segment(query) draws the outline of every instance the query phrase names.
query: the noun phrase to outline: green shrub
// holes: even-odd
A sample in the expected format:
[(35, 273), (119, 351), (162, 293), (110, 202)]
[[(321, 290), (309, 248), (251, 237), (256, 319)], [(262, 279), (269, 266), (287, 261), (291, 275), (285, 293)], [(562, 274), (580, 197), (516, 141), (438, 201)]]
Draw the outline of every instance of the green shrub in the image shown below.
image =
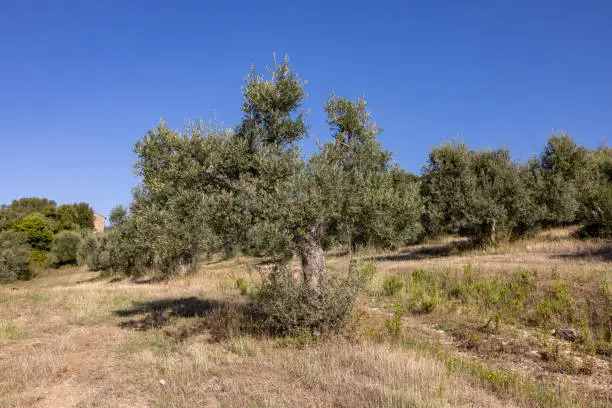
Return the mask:
[(91, 266), (92, 260), (93, 255), (97, 248), (97, 244), (96, 235), (90, 234), (83, 237), (77, 250), (77, 265), (86, 265)]
[(48, 251), (38, 249), (34, 248), (29, 248), (29, 253), (30, 261), (30, 265), (43, 266), (47, 265), (49, 253)]
[(17, 279), (26, 280), (31, 278), (31, 272), (29, 263), (30, 259), (28, 251), (27, 239), (25, 235), (16, 233), (9, 231), (2, 231), (0, 234), (0, 283), (13, 281)]
[(116, 242), (116, 232), (103, 232), (105, 233), (90, 234), (83, 238), (77, 250), (77, 261), (79, 265), (88, 265), (89, 269), (93, 271), (102, 271), (111, 272), (112, 263), (111, 260), (111, 248)]
[(295, 279), (291, 270), (286, 266), (275, 266), (273, 270), (257, 292), (251, 297), (250, 304), (251, 313), (261, 325), (261, 329), (276, 335), (287, 336), (295, 336), (310, 333), (314, 336), (337, 332), (344, 327), (351, 313), (360, 290), (369, 276), (369, 268), (362, 268), (355, 273), (347, 276), (330, 278), (323, 286), (321, 292), (313, 293), (302, 280)]
[(431, 313), (435, 310), (439, 303), (439, 299), (437, 291), (434, 287), (433, 292), (428, 295), (424, 295), (420, 300), (420, 312), (427, 314)]
[(242, 277), (240, 277), (236, 279), (236, 286), (240, 293), (240, 294), (244, 296), (245, 295), (248, 293), (248, 284), (244, 278)]
[(420, 268), (415, 268), (412, 272), (411, 276), (412, 278), (412, 284), (425, 282), (427, 274), (425, 270)]
[(399, 304), (395, 304), (394, 308), (394, 312), (392, 317), (385, 319), (385, 325), (388, 332), (392, 338), (396, 340), (400, 338), (402, 326), (402, 318), (405, 313), (404, 308)]
[(53, 241), (52, 254), (54, 258), (54, 262), (56, 266), (71, 264), (77, 264), (77, 253), (81, 240), (81, 236), (78, 232), (72, 231), (62, 231), (56, 235)]
[(544, 327), (547, 327), (556, 322), (573, 322), (575, 317), (574, 314), (574, 302), (569, 288), (567, 284), (559, 281), (554, 281), (550, 290), (547, 295), (538, 302), (536, 309), (537, 320), (538, 324)]
[(386, 296), (392, 296), (402, 290), (404, 286), (404, 282), (402, 278), (398, 276), (389, 276), (384, 279), (383, 284), (383, 291)]

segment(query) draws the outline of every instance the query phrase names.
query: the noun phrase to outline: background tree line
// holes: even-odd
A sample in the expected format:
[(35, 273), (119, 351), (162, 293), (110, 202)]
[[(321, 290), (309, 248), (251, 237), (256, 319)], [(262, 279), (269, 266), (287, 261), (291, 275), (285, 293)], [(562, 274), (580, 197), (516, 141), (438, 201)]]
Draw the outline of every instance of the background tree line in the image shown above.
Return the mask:
[(1, 205), (0, 210), (0, 281), (10, 281), (16, 279), (28, 279), (32, 276), (34, 267), (39, 266), (59, 266), (76, 262), (76, 253), (82, 236), (93, 230), (93, 209), (86, 203), (63, 204), (58, 206), (55, 201), (44, 198), (29, 197), (15, 200), (10, 205)]
[(421, 185), (421, 196), (426, 209), (423, 218), (423, 223), (427, 236), (434, 237), (442, 233), (452, 233), (468, 237), (477, 245), (488, 245), (497, 241), (520, 238), (533, 233), (543, 227), (577, 224), (581, 225), (580, 233), (581, 237), (595, 237), (608, 238), (612, 236), (612, 196), (612, 181), (610, 169), (612, 165), (612, 150), (604, 146), (592, 151), (578, 145), (566, 134), (552, 135), (540, 155), (524, 163), (511, 161), (509, 150), (473, 151), (462, 143), (450, 143), (432, 150), (422, 172)]

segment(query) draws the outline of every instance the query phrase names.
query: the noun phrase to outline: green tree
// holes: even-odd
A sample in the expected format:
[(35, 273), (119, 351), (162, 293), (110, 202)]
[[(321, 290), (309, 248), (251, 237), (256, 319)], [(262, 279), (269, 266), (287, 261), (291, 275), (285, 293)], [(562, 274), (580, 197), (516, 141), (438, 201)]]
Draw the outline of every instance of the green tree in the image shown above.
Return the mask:
[(13, 226), (13, 231), (25, 233), (27, 238), (27, 242), (32, 248), (44, 251), (50, 250), (53, 239), (53, 234), (46, 221), (44, 216), (39, 213), (32, 213), (27, 215), (16, 222)]
[(577, 176), (578, 195), (580, 205), (578, 213), (578, 220), (582, 223), (581, 232), (584, 237), (597, 237), (608, 238), (612, 237), (612, 149), (602, 146), (595, 151), (588, 152), (586, 164), (582, 170)]
[(532, 163), (538, 166), (534, 171), (539, 194), (536, 199), (546, 210), (543, 221), (549, 225), (559, 225), (575, 222), (579, 206), (576, 181), (577, 175), (584, 171), (586, 164), (587, 150), (577, 145), (568, 134), (563, 133), (559, 135), (553, 135), (549, 138), (545, 147), (538, 160)]
[(311, 159), (311, 166), (317, 166), (324, 170), (317, 173), (321, 185), (327, 185), (330, 196), (334, 198), (325, 209), (328, 216), (325, 222), (328, 231), (337, 235), (337, 241), (349, 244), (354, 248), (361, 245), (369, 245), (388, 248), (415, 241), (421, 232), (420, 218), (422, 210), (417, 179), (408, 180), (405, 173), (393, 165), (390, 152), (384, 150), (377, 138), (381, 131), (371, 119), (371, 113), (367, 110), (365, 98), (361, 98), (354, 102), (345, 98), (339, 98), (332, 95), (325, 106), (332, 135), (332, 140), (321, 147), (321, 151)]
[(56, 206), (55, 201), (44, 198), (32, 197), (25, 197), (12, 201), (11, 205), (3, 205), (0, 211), (0, 230), (8, 229), (18, 220), (31, 213), (41, 213), (51, 221), (52, 219), (51, 213), (54, 213)]
[(77, 253), (81, 240), (81, 236), (78, 232), (72, 231), (60, 231), (54, 238), (51, 253), (53, 256), (56, 265), (76, 264), (77, 260)]
[(57, 225), (58, 230), (66, 230), (75, 229), (77, 226), (76, 222), (77, 220), (77, 213), (75, 207), (71, 204), (61, 204), (57, 209), (58, 227)]
[(29, 264), (30, 257), (28, 251), (27, 237), (22, 233), (17, 233), (10, 231), (0, 231), (0, 283), (13, 281), (17, 279), (26, 280), (31, 278), (31, 272)]
[(65, 204), (61, 205), (58, 207), (56, 212), (58, 220), (58, 230), (66, 230), (79, 228), (87, 230), (93, 230), (93, 217), (94, 213), (92, 208), (86, 202), (79, 202), (81, 203)]
[(94, 212), (90, 205), (84, 202), (83, 202), (73, 204), (74, 210), (74, 218), (73, 222), (77, 225), (82, 229), (89, 230), (93, 230), (94, 224)]
[(576, 176), (586, 164), (586, 158), (587, 152), (585, 148), (579, 145), (571, 138), (569, 134), (563, 133), (557, 135), (553, 135), (549, 138), (545, 147), (540, 157), (540, 167), (548, 173), (561, 175), (566, 180), (575, 180)]
[(8, 209), (20, 215), (24, 215), (35, 212), (42, 212), (48, 207), (56, 207), (56, 202), (52, 200), (46, 198), (30, 197), (25, 197), (13, 201)]
[(168, 274), (186, 269), (180, 265), (195, 263), (198, 251), (222, 248), (229, 252), (237, 249), (271, 258), (281, 265), (295, 253), (301, 258), (303, 281), (309, 291), (324, 293), (327, 277), (323, 248), (331, 224), (335, 224), (354, 241), (388, 246), (412, 239), (418, 234), (421, 204), (418, 198), (418, 184), (412, 184), (409, 188), (395, 189), (390, 156), (376, 139), (379, 131), (371, 121), (364, 100), (352, 101), (332, 96), (326, 107), (334, 139), (321, 147), (319, 152), (306, 161), (299, 148), (299, 143), (308, 133), (301, 107), (305, 94), (301, 81), (286, 60), (271, 69), (271, 79), (266, 79), (253, 71), (247, 78), (244, 88), (243, 120), (233, 131), (211, 128), (198, 123), (189, 126), (182, 135), (162, 123), (136, 144), (137, 172), (142, 178), (142, 184), (130, 209), (131, 218), (119, 231), (141, 248), (132, 252), (144, 257), (139, 263), (152, 259)]
[(109, 220), (111, 225), (114, 226), (120, 225), (126, 221), (128, 217), (128, 212), (126, 208), (122, 205), (119, 205), (114, 207), (111, 211), (109, 216)]
[(423, 169), (421, 190), (427, 211), (424, 216), (424, 223), (430, 236), (435, 236), (442, 232), (457, 233), (471, 238), (476, 244), (485, 245), (501, 239), (510, 239), (527, 233), (536, 227), (540, 218), (534, 198), (525, 181), (520, 168), (511, 161), (509, 151), (503, 149), (483, 152), (469, 150), (465, 144), (453, 143), (431, 150), (427, 164)]

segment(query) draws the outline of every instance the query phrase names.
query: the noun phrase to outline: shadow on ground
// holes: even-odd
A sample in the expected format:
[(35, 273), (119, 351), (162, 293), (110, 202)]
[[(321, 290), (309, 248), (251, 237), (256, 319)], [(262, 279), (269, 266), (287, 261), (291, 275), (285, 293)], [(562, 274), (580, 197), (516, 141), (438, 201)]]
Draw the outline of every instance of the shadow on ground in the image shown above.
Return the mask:
[(81, 284), (99, 282), (103, 281), (107, 278), (105, 278), (99, 274), (98, 275), (85, 279), (80, 280), (75, 283), (77, 284)]
[(129, 328), (143, 331), (161, 327), (167, 324), (170, 319), (178, 317), (181, 318), (204, 317), (217, 310), (224, 310), (228, 307), (227, 303), (214, 300), (202, 299), (194, 297), (189, 297), (185, 298), (163, 299), (141, 302), (142, 301), (134, 302), (132, 308), (124, 310), (118, 310), (113, 313), (120, 317), (143, 316), (120, 323), (120, 327), (125, 328)]
[(598, 260), (606, 262), (612, 262), (612, 244), (608, 244), (600, 247), (594, 250), (577, 252), (568, 254), (561, 254), (556, 256), (557, 258), (565, 260), (587, 260), (594, 261)]
[(373, 259), (377, 261), (398, 261), (419, 260), (437, 258), (458, 255), (464, 252), (472, 250), (473, 246), (471, 242), (467, 240), (454, 240), (441, 244), (415, 247), (406, 249), (394, 254), (378, 256)]

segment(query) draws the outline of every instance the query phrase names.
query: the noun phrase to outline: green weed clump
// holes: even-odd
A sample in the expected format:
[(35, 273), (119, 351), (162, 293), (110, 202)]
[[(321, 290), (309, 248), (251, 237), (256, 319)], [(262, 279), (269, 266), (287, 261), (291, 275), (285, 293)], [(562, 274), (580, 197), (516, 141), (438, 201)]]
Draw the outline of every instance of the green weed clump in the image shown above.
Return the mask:
[(242, 277), (237, 277), (235, 283), (236, 283), (236, 287), (239, 291), (242, 296), (244, 296), (248, 294), (248, 288), (249, 290), (248, 284), (244, 278)]
[(390, 276), (384, 279), (383, 286), (383, 291), (386, 296), (392, 296), (396, 294), (404, 288), (404, 282), (402, 278), (398, 276)]
[(551, 327), (556, 324), (574, 321), (574, 304), (569, 286), (565, 283), (555, 280), (549, 292), (538, 302), (536, 307), (537, 321), (538, 325), (544, 327)]
[(395, 340), (399, 339), (402, 333), (402, 318), (405, 313), (404, 308), (398, 302), (394, 307), (394, 311), (392, 317), (385, 319), (385, 326), (391, 338)]

